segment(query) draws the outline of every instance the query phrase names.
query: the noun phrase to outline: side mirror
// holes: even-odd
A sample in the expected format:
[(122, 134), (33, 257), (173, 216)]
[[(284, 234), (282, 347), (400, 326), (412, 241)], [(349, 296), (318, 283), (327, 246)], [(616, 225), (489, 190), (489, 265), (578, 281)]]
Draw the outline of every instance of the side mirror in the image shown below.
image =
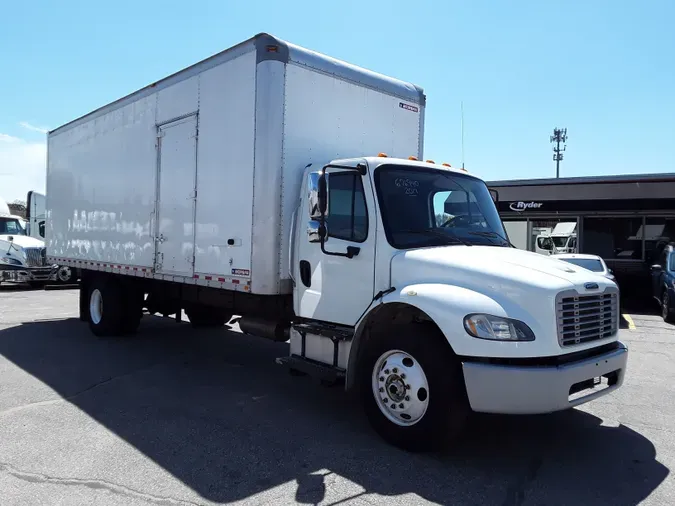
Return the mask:
[(320, 220), (321, 214), (319, 204), (319, 186), (320, 172), (311, 172), (308, 177), (308, 193), (309, 215), (310, 220)]
[(652, 271), (657, 272), (662, 270), (662, 266), (659, 264), (655, 264), (650, 267), (651, 272)]
[(8, 236), (7, 240), (10, 242), (13, 242), (14, 241), (14, 237), (12, 236)]
[(329, 175), (324, 173), (324, 176), (319, 178), (318, 185), (318, 204), (320, 213), (324, 216), (328, 216), (328, 181)]

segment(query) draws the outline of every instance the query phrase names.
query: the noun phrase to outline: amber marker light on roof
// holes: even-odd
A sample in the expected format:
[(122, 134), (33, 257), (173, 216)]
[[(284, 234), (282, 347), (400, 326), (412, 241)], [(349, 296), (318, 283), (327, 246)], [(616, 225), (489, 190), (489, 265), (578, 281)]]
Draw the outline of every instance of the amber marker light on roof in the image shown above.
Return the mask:
[(382, 152), (378, 154), (378, 157), (387, 157), (389, 156), (385, 153)]

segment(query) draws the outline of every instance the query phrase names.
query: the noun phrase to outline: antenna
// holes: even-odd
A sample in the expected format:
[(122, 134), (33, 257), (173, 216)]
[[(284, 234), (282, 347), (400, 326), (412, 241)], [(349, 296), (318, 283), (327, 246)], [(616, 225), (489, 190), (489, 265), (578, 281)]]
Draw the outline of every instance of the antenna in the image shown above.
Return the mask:
[(466, 168), (465, 167), (464, 160), (465, 162), (464, 140), (464, 114), (463, 101), (461, 101), (461, 147), (462, 165), (462, 169)]
[[(554, 128), (553, 134), (550, 138), (550, 142), (556, 144), (553, 148), (553, 159), (556, 163), (556, 178), (559, 178), (559, 165), (563, 158), (563, 152), (566, 150), (567, 130), (566, 128)], [(560, 143), (564, 143), (562, 149), (560, 147)]]

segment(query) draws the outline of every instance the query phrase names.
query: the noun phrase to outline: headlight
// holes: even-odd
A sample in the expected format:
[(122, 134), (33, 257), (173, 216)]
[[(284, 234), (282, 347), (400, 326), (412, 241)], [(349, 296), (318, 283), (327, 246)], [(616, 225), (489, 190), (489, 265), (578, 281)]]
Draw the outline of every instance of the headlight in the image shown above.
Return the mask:
[(20, 265), (18, 266), (24, 265), (19, 260), (12, 258), (4, 257), (0, 257), (0, 263), (3, 263), (11, 265)]
[(534, 332), (524, 323), (520, 321), (507, 318), (494, 316), (486, 314), (469, 314), (464, 319), (464, 326), (467, 332), (472, 336), (481, 339), (504, 341), (531, 341), (535, 340)]

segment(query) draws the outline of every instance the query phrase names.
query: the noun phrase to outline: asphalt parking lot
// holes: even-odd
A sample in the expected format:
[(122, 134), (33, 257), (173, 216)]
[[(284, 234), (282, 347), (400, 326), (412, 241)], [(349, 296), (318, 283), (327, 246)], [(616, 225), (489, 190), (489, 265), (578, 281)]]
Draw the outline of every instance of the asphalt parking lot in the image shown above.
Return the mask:
[(0, 291), (0, 505), (190, 505), (219, 503), (264, 504), (399, 504), (592, 505), (675, 504), (675, 375), (675, 328), (664, 324), (657, 315), (630, 315), (634, 328), (621, 329), (621, 338), (632, 349), (624, 388), (582, 408), (545, 417), (476, 416), (471, 430), (451, 454), (410, 455), (383, 444), (371, 431), (357, 403), (338, 388), (326, 388), (306, 378), (290, 377), (273, 360), (288, 353), (286, 345), (245, 336), (235, 330), (198, 331), (166, 319), (144, 318), (139, 336), (123, 339), (97, 339), (77, 319), (77, 291)]

